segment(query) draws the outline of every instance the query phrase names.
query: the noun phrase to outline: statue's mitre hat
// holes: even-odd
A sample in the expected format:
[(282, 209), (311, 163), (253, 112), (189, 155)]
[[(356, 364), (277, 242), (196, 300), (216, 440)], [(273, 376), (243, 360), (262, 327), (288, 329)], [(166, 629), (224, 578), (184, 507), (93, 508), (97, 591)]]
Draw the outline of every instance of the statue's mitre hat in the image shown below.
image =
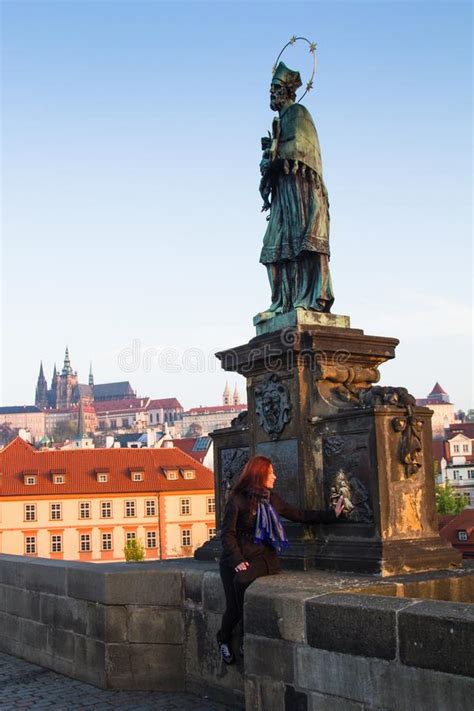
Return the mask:
[(273, 75), (272, 79), (272, 83), (284, 84), (290, 87), (296, 91), (302, 84), (300, 73), (296, 71), (289, 69), (284, 63), (280, 61), (277, 66)]

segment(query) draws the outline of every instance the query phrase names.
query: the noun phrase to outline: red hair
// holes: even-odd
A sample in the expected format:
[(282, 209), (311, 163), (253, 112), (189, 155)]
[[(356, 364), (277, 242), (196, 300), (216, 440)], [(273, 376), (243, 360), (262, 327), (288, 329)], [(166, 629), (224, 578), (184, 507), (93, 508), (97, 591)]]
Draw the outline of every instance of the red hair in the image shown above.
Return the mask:
[(272, 467), (272, 463), (270, 459), (262, 455), (258, 455), (253, 457), (248, 461), (243, 470), (237, 483), (233, 488), (232, 493), (239, 493), (248, 490), (255, 490), (264, 489), (267, 479)]

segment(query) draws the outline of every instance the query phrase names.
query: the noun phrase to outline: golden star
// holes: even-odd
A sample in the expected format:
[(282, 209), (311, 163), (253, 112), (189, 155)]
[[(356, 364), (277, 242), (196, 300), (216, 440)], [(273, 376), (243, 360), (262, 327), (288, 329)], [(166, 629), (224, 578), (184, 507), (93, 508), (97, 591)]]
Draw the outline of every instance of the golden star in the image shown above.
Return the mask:
[(310, 50), (309, 48), (310, 53), (314, 53), (317, 47), (317, 43), (314, 43), (314, 42), (310, 44)]
[(295, 35), (294, 35), (290, 38), (289, 42), (290, 44), (294, 44), (295, 43), (297, 39)]
[(307, 83), (306, 88), (306, 90), (309, 91), (313, 88), (313, 81), (311, 80)]

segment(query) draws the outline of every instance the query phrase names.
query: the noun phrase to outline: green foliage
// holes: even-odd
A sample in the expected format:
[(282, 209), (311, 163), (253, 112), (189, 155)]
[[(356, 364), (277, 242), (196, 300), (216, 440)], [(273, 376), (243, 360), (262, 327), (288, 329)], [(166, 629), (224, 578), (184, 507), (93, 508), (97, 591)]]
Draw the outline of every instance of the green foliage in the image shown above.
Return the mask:
[(474, 422), (474, 409), (469, 409), (466, 415), (465, 421), (468, 422)]
[(440, 485), (436, 487), (436, 500), (437, 512), (441, 514), (449, 514), (456, 515), (464, 510), (468, 503), (467, 497), (456, 495), (454, 488), (448, 483), (444, 485)]
[(135, 539), (127, 540), (124, 549), (124, 555), (127, 562), (140, 562), (144, 561), (145, 557), (145, 550), (141, 540)]
[(11, 423), (5, 422), (0, 425), (0, 445), (6, 445), (15, 438), (18, 434), (18, 429), (12, 427)]
[(53, 431), (53, 438), (55, 442), (62, 442), (75, 436), (77, 432), (77, 422), (70, 420), (65, 420), (57, 423)]

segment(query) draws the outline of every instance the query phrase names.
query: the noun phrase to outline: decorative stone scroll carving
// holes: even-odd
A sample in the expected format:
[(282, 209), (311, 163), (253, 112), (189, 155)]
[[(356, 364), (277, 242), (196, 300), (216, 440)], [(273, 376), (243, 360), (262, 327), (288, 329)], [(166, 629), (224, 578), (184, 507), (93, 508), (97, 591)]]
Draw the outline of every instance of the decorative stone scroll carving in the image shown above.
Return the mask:
[(275, 374), (269, 374), (266, 378), (263, 384), (255, 388), (256, 413), (259, 424), (271, 438), (273, 440), (277, 440), (291, 419), (291, 407), (290, 394), (287, 386), (283, 384)]
[(393, 430), (401, 435), (399, 450), (399, 460), (404, 467), (405, 479), (416, 474), (422, 465), (423, 452), (421, 437), (423, 422), (415, 413), (416, 400), (404, 387), (385, 387), (375, 386), (360, 394), (360, 402), (363, 407), (388, 406), (404, 408), (405, 412), (404, 416), (395, 417), (392, 421)]
[(356, 366), (346, 367), (342, 365), (328, 365), (320, 363), (320, 380), (327, 381), (331, 384), (331, 394), (337, 398), (343, 403), (349, 402), (354, 404), (358, 404), (358, 400), (361, 390), (366, 389), (372, 384), (378, 382), (380, 378), (380, 373), (376, 367), (366, 367)]
[(335, 474), (331, 488), (330, 499), (330, 505), (334, 510), (338, 500), (342, 495), (344, 503), (343, 515), (352, 522), (369, 524), (373, 523), (373, 513), (369, 498), (369, 494), (365, 486), (357, 477), (353, 476), (349, 477), (341, 467)]
[(248, 410), (246, 410), (239, 413), (239, 415), (231, 420), (231, 428), (240, 430), (248, 429), (249, 425)]

